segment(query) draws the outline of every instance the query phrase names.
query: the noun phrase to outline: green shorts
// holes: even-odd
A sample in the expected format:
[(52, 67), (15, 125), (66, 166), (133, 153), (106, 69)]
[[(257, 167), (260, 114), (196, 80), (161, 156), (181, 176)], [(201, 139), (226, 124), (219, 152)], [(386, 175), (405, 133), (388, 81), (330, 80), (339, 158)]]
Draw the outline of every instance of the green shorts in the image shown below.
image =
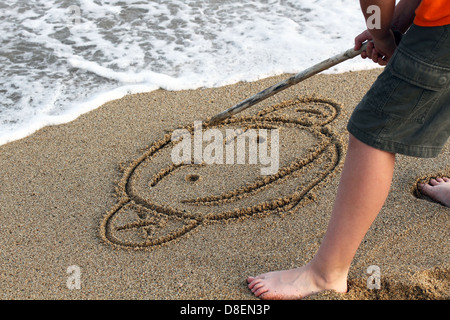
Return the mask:
[(450, 25), (439, 27), (421, 27), (413, 25), (404, 37), (395, 53), (382, 73), (355, 109), (349, 121), (347, 128), (350, 133), (359, 140), (375, 148), (390, 152), (412, 156), (426, 158), (436, 157), (441, 151), (450, 136)]

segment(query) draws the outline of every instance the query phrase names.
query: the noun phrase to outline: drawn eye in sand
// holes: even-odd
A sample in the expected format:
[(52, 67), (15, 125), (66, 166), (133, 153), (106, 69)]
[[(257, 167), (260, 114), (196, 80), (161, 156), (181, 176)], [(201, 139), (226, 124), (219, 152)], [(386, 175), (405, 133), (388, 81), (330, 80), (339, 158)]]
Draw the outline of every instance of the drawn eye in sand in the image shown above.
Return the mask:
[[(166, 243), (182, 237), (197, 228), (210, 222), (221, 221), (249, 216), (260, 216), (297, 210), (316, 198), (314, 193), (341, 165), (342, 144), (329, 126), (339, 114), (340, 107), (331, 100), (315, 98), (299, 98), (268, 107), (252, 117), (237, 117), (228, 119), (214, 127), (192, 125), (183, 129), (184, 138), (175, 140), (170, 133), (155, 143), (124, 170), (124, 174), (117, 187), (119, 201), (105, 216), (101, 225), (101, 234), (105, 241), (116, 246), (140, 249)], [(174, 150), (187, 141), (194, 141), (198, 133), (205, 134), (212, 129), (224, 150), (220, 160), (209, 163), (198, 161), (201, 154), (192, 149), (188, 157), (178, 163), (173, 162)], [(255, 150), (260, 152), (264, 148), (266, 158), (276, 150), (278, 156), (276, 170), (262, 175), (271, 165), (266, 161), (250, 161)], [(210, 139), (202, 140), (203, 153), (212, 144)], [(242, 132), (248, 143), (238, 144)], [(243, 153), (246, 158), (238, 159)], [(251, 131), (253, 135), (244, 135)]]

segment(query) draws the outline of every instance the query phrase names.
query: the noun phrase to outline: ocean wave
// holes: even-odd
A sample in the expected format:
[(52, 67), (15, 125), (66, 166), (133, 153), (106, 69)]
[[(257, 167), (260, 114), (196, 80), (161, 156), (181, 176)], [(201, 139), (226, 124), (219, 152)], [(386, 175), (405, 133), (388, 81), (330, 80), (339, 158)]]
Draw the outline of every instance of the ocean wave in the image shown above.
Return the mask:
[[(178, 90), (221, 86), (242, 81), (251, 81), (284, 73), (296, 73), (322, 60), (351, 47), (356, 34), (365, 28), (358, 2), (347, 0), (321, 0), (311, 1), (267, 0), (263, 1), (237, 0), (146, 1), (130, 0), (90, 1), (86, 0), (72, 1), (65, 0), (35, 1), (5, 0), (0, 3), (0, 24), (1, 28), (0, 71), (0, 144), (21, 138), (44, 126), (67, 122), (109, 100), (119, 98), (125, 94), (159, 89)], [(334, 72), (365, 69), (375, 67), (361, 59), (353, 59), (326, 72)]]

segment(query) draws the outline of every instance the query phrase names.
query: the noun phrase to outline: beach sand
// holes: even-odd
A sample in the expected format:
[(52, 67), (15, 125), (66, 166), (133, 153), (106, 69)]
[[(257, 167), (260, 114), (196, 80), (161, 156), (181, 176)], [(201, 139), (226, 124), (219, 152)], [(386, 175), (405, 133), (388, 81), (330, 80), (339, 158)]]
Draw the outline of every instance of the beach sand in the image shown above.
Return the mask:
[[(339, 147), (338, 152), (313, 155), (311, 165), (290, 171), (284, 178), (256, 191), (239, 188), (262, 178), (250, 164), (230, 166), (208, 165), (201, 168), (198, 178), (192, 178), (192, 166), (164, 174), (160, 189), (150, 188), (148, 179), (164, 166), (173, 164), (153, 155), (162, 145), (155, 146), (176, 129), (209, 118), (269, 86), (287, 78), (287, 75), (217, 88), (171, 92), (162, 90), (132, 95), (107, 103), (67, 124), (46, 127), (26, 138), (0, 146), (0, 204), (0, 255), (0, 299), (255, 299), (246, 284), (247, 276), (304, 265), (313, 257), (325, 233), (338, 183), (347, 140), (346, 123), (353, 109), (379, 74), (381, 69), (330, 75), (321, 74), (288, 89), (244, 111), (237, 117), (254, 116), (286, 101), (294, 105), (293, 109), (273, 111), (272, 115), (286, 116), (300, 108), (326, 108), (327, 115), (311, 112), (313, 130), (296, 129), (305, 138), (289, 140), (280, 152), (280, 166), (305, 159), (316, 147), (320, 130), (313, 117), (333, 117), (325, 138)], [(312, 296), (307, 299), (449, 299), (449, 251), (450, 209), (417, 195), (415, 188), (417, 180), (450, 173), (450, 144), (436, 159), (421, 159), (399, 156), (390, 194), (382, 210), (361, 244), (349, 273), (349, 293), (326, 292)], [(206, 205), (181, 203), (182, 198), (206, 197), (213, 188), (238, 191)], [(368, 289), (369, 266), (378, 266), (381, 289)], [(70, 266), (79, 266), (81, 288), (70, 290), (67, 281), (71, 279)], [(189, 214), (174, 217), (185, 206)], [(190, 223), (196, 224), (190, 229), (180, 228)], [(279, 122), (270, 124), (277, 129)], [(280, 134), (290, 130), (281, 128)]]

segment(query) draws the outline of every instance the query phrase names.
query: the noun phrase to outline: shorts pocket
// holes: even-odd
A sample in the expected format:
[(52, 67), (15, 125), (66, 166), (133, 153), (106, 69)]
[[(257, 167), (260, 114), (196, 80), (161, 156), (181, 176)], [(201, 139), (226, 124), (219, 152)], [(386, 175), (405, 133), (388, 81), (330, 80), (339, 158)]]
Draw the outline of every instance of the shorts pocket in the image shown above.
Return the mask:
[(447, 68), (436, 66), (418, 59), (400, 47), (392, 58), (389, 64), (393, 75), (419, 87), (433, 91), (438, 91), (450, 87), (450, 68)]
[(450, 69), (446, 69), (428, 64), (417, 59), (402, 51), (398, 50), (391, 60), (386, 70), (395, 80), (390, 80), (396, 82), (395, 88), (389, 93), (389, 97), (386, 103), (382, 104), (380, 111), (391, 116), (406, 119), (412, 119), (419, 123), (423, 123), (429, 111), (444, 91), (449, 89), (450, 79)]

